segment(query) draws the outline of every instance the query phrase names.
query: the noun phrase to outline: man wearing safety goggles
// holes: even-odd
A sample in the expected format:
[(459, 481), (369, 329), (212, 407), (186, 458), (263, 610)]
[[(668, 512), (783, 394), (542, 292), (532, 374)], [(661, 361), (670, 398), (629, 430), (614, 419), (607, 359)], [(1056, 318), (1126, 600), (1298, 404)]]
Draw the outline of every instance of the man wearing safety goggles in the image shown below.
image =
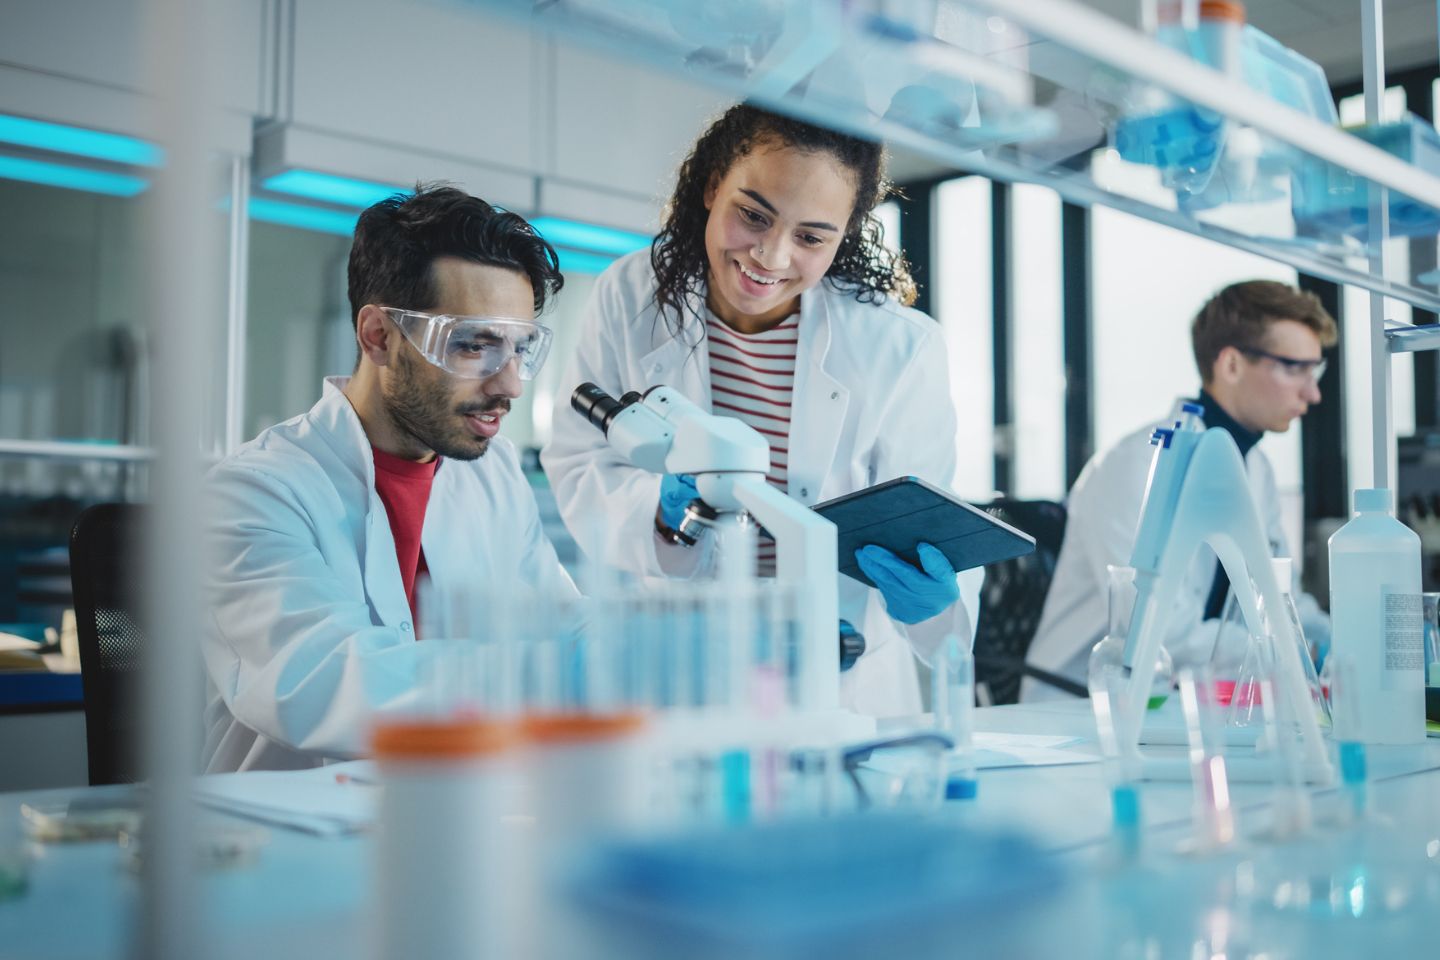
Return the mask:
[[(1107, 627), (1108, 565), (1128, 565), (1148, 478), (1152, 450), (1148, 439), (1156, 426), (1173, 426), (1186, 402), (1200, 405), (1203, 426), (1224, 428), (1232, 436), (1245, 459), (1252, 494), (1275, 555), (1293, 557), (1281, 521), (1281, 508), (1273, 468), (1257, 444), (1265, 432), (1284, 432), (1321, 399), (1320, 380), (1327, 366), (1322, 351), (1337, 342), (1336, 324), (1314, 295), (1275, 281), (1256, 280), (1229, 285), (1208, 301), (1191, 323), (1192, 347), (1202, 383), (1197, 397), (1180, 399), (1168, 416), (1133, 433), (1087, 463), (1070, 493), (1064, 540), (1038, 629), (1027, 656), (1028, 664), (1086, 684), (1089, 651)], [(1229, 647), (1244, 640), (1219, 624), (1230, 582), (1212, 552), (1204, 548), (1190, 565), (1165, 641), (1178, 666), (1209, 660), (1221, 644), (1221, 656), (1230, 655)], [(1305, 632), (1318, 656), (1328, 647), (1329, 621), (1317, 603), (1295, 585), (1293, 593)], [(1038, 700), (1056, 696), (1055, 690), (1026, 677), (1021, 700)]]
[(502, 419), (544, 362), (553, 335), (535, 319), (562, 284), (555, 252), (524, 220), (453, 188), (419, 186), (413, 195), (396, 195), (366, 210), (358, 220), (349, 262), (349, 293), (359, 353), (352, 377), (327, 379), (321, 399), (308, 413), (266, 430), (216, 467), (208, 480), (214, 502), (207, 534), (215, 559), (209, 578), (214, 624), (203, 645), (207, 670), (206, 765), (209, 771), (308, 766), (365, 753), (367, 733), (378, 714), (415, 709), (436, 645), (422, 642), (416, 591), (427, 576), (438, 594), (464, 598), (519, 582), (543, 596), (573, 597), (578, 594), (542, 532), (536, 503), (512, 445), (498, 435)]

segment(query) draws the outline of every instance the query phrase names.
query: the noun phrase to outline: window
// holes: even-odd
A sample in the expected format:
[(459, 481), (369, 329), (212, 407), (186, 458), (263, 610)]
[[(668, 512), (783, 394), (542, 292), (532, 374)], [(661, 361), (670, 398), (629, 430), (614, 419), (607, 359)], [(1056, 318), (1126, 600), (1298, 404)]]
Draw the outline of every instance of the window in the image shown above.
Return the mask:
[[(1103, 452), (1134, 430), (1146, 427), (1166, 415), (1179, 396), (1194, 396), (1200, 386), (1189, 335), (1191, 319), (1204, 302), (1226, 284), (1248, 279), (1271, 279), (1293, 284), (1298, 278), (1290, 267), (1099, 206), (1092, 211), (1095, 449)], [(1274, 466), (1292, 552), (1300, 550), (1303, 506), (1299, 430), (1294, 426), (1284, 434), (1267, 434), (1260, 444)]]
[(951, 388), (958, 418), (957, 437), (958, 464), (954, 490), (963, 498), (986, 501), (994, 496), (994, 440), (991, 217), (991, 181), (978, 177), (968, 177), (940, 184), (933, 193), (935, 208), (934, 307), (937, 319), (942, 325), (949, 353)]
[(1013, 496), (1061, 500), (1065, 493), (1065, 379), (1063, 321), (1061, 199), (1052, 189), (1019, 183), (1011, 188), (1012, 333), (1010, 366), (1014, 408), (1015, 475)]

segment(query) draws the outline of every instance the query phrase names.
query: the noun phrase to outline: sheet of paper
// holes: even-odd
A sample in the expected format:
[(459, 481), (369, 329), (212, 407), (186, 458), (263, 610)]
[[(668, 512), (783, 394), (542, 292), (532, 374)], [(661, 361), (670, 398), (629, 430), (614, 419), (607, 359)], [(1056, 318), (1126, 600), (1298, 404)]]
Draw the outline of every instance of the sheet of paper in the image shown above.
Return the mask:
[(981, 732), (974, 735), (973, 742), (976, 746), (994, 749), (1004, 749), (1010, 747), (1043, 748), (1057, 748), (1069, 746), (1084, 742), (1085, 738), (1077, 736), (987, 732)]
[(374, 823), (376, 815), (377, 791), (373, 784), (373, 772), (366, 761), (298, 771), (258, 771), (204, 776), (197, 780), (195, 789), (198, 802), (215, 809), (275, 826), (290, 828), (321, 836), (341, 836), (365, 830)]
[(1080, 764), (1097, 762), (1101, 759), (1097, 754), (1060, 748), (1082, 742), (1082, 738), (1061, 736), (1006, 733), (976, 733), (973, 738), (974, 760), (977, 769), (992, 769)]

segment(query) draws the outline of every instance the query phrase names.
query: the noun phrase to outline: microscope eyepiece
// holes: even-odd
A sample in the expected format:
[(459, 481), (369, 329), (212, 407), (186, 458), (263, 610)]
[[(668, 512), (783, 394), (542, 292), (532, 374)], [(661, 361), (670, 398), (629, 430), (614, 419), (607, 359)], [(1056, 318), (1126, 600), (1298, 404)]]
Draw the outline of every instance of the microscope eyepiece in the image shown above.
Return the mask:
[(608, 429), (615, 416), (622, 410), (641, 399), (641, 395), (634, 391), (625, 394), (618, 400), (594, 383), (586, 382), (578, 386), (572, 394), (571, 401), (572, 407), (603, 433), (608, 434)]

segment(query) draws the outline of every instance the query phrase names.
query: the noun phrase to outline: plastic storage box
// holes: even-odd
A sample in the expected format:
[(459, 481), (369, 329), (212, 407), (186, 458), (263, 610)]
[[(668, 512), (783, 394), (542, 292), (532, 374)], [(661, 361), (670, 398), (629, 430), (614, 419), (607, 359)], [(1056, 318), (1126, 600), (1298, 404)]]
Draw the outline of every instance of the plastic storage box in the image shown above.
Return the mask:
[[(1295, 172), (1292, 200), (1297, 231), (1312, 235), (1349, 235), (1368, 241), (1374, 239), (1369, 223), (1370, 189), (1368, 181), (1356, 177), (1346, 170), (1313, 158), (1306, 158)], [(1408, 112), (1400, 121), (1349, 129), (1354, 135), (1379, 147), (1425, 172), (1440, 175), (1440, 136), (1429, 122)], [(1389, 197), (1390, 236), (1432, 235), (1440, 231), (1440, 212), (1392, 191)]]

